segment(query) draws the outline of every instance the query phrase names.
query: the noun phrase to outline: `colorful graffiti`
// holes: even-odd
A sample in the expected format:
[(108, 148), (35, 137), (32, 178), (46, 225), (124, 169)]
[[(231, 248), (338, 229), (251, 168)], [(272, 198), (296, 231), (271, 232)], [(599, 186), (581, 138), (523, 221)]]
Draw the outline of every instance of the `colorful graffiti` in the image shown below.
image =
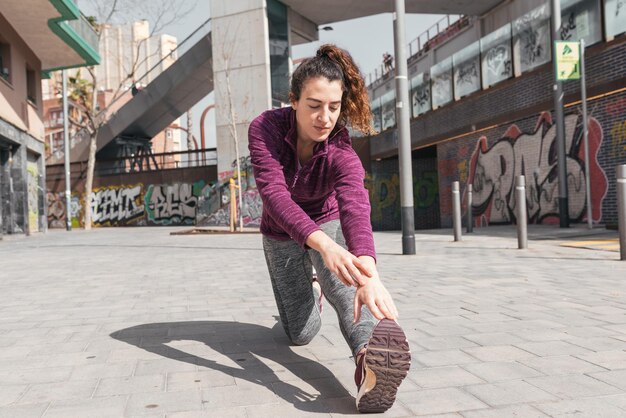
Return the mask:
[(64, 195), (61, 193), (55, 193), (47, 192), (46, 198), (48, 206), (47, 212), (48, 218), (48, 228), (65, 228), (66, 224), (66, 220)]
[(28, 180), (27, 178), (28, 200), (28, 214), (29, 228), (30, 232), (38, 232), (39, 230), (39, 173), (38, 167), (36, 162), (27, 161), (27, 172)]
[[(204, 201), (207, 208), (198, 218), (198, 225), (207, 226), (228, 226), (230, 221), (230, 203), (231, 195), (229, 187), (229, 182), (230, 178), (237, 179), (236, 170), (236, 159), (232, 163), (233, 171), (219, 173), (220, 182), (212, 186), (206, 190)], [(240, 158), (241, 181), (243, 210), (241, 210), (241, 214), (244, 226), (260, 226), (262, 210), (262, 202), (255, 182), (250, 156), (245, 156)], [(236, 208), (240, 208), (238, 200)]]
[[(48, 207), (48, 228), (66, 228), (66, 212), (65, 193), (55, 193), (47, 192), (46, 198)], [(70, 215), (72, 227), (80, 227), (80, 222), (79, 220), (82, 207), (79, 196), (75, 194), (72, 194), (70, 202)]]
[[(397, 159), (374, 163), (372, 167), (373, 173), (366, 173), (365, 184), (370, 199), (372, 227), (376, 230), (392, 230), (401, 228), (400, 197), (400, 185)], [(413, 189), (416, 229), (440, 228), (439, 219), (439, 189), (438, 174), (436, 170), (436, 158), (430, 160), (416, 159), (413, 165)]]
[(626, 158), (626, 120), (621, 120), (614, 123), (610, 131), (610, 140), (608, 148), (609, 155), (614, 158), (618, 160), (622, 160)]
[[(471, 158), (469, 180), (474, 187), (472, 211), (479, 225), (510, 223), (515, 220), (515, 196), (513, 192), (515, 177), (523, 174), (526, 179), (526, 193), (529, 222), (538, 223), (558, 223), (558, 188), (556, 138), (556, 129), (552, 122), (550, 113), (544, 112), (540, 116), (533, 132), (524, 134), (516, 125), (511, 125), (499, 140), (489, 147), (485, 136), (479, 138), (474, 152)], [(578, 115), (570, 115), (565, 118), (565, 128), (567, 179), (569, 199), (569, 215), (572, 221), (582, 221), (586, 219), (586, 197), (582, 132), (578, 122)], [(602, 202), (607, 192), (608, 184), (606, 176), (598, 161), (598, 154), (603, 138), (601, 126), (595, 118), (589, 118), (589, 145), (591, 182), (594, 186), (592, 190), (592, 217), (597, 223), (602, 217)]]
[(127, 225), (135, 223), (143, 218), (144, 210), (144, 206), (141, 199), (143, 192), (143, 184), (139, 184), (131, 186), (111, 186), (95, 189), (91, 195), (91, 200), (90, 204), (92, 213), (92, 221), (94, 225), (101, 226)]
[(397, 206), (399, 215), (399, 178), (396, 173), (389, 177), (377, 175), (373, 176), (367, 173), (365, 181), (365, 186), (368, 190), (371, 207), (371, 220), (376, 223), (382, 221), (384, 210), (389, 207)]
[[(171, 226), (176, 225), (225, 226), (229, 225), (230, 195), (228, 181), (230, 177), (224, 176), (225, 180), (208, 184), (203, 180), (188, 182), (161, 184), (152, 184), (112, 185), (94, 189), (91, 197), (92, 221), (93, 226), (128, 226), (156, 225)], [(253, 175), (249, 155), (240, 159), (243, 209), (241, 212), (244, 226), (259, 226), (261, 220), (262, 204)], [(48, 192), (46, 196), (48, 211), (48, 227), (53, 228), (64, 228), (66, 225), (65, 194)], [(84, 212), (81, 205), (84, 194), (72, 194), (70, 211), (73, 227), (82, 226)]]

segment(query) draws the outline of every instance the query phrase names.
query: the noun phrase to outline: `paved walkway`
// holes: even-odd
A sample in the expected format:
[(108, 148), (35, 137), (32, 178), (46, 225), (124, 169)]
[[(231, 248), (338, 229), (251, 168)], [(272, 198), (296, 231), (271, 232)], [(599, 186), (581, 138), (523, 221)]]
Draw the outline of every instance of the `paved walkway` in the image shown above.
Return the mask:
[[(258, 234), (215, 234), (169, 235), (180, 228), (113, 228), (91, 231), (52, 231), (45, 235), (4, 239), (0, 244), (0, 417), (85, 417), (89, 416), (246, 417), (347, 416), (355, 414), (352, 359), (339, 331), (333, 309), (324, 309), (324, 328), (308, 347), (290, 347), (276, 320), (276, 311)], [(615, 239), (615, 231), (574, 229), (560, 232), (556, 227), (531, 228), (529, 250), (518, 250), (513, 227), (483, 228), (453, 244), (450, 230), (418, 233), (416, 256), (400, 256), (401, 240), (399, 233), (376, 233), (380, 271), (397, 302), (414, 357), (411, 372), (401, 387), (396, 405), (383, 416), (500, 417), (589, 416), (626, 417), (626, 265), (615, 252), (561, 246), (570, 240)]]

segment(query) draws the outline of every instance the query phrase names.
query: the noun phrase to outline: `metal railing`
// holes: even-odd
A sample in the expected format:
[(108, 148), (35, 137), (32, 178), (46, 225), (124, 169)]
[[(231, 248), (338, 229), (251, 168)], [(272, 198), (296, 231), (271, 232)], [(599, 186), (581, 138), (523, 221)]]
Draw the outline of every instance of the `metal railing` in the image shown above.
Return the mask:
[(106, 175), (145, 172), (165, 170), (202, 167), (217, 165), (217, 151), (214, 147), (210, 149), (161, 153), (129, 156), (120, 158), (110, 159), (104, 159), (97, 162), (95, 171), (97, 175)]
[[(209, 34), (211, 30), (211, 18), (209, 18), (197, 28), (166, 55), (163, 57), (141, 76), (135, 79), (134, 84), (137, 86), (145, 87), (149, 84), (148, 80), (155, 79), (158, 75), (149, 78), (149, 75), (156, 71), (162, 72), (161, 68), (161, 64), (167, 60), (176, 60), (185, 53), (200, 40)], [(108, 106), (109, 107), (125, 96), (121, 94), (111, 100)], [(129, 84), (127, 87), (132, 88)]]
[[(152, 172), (160, 170), (166, 170), (217, 166), (217, 152), (216, 148), (208, 148), (203, 150), (184, 151), (150, 154), (139, 156), (132, 156), (108, 159), (103, 159), (96, 161), (95, 176), (101, 176), (147, 172)], [(64, 179), (64, 169), (63, 164), (47, 165), (46, 172), (47, 181), (61, 180)], [(73, 178), (86, 176), (87, 165), (87, 161), (78, 161), (71, 163), (71, 172)]]
[[(469, 17), (462, 15), (446, 15), (422, 33), (416, 38), (408, 44), (408, 60), (422, 53), (427, 51), (435, 45), (448, 38), (463, 27), (465, 22), (469, 23)], [(379, 79), (389, 77), (394, 74), (394, 68), (386, 69), (383, 62), (371, 72), (367, 74), (365, 78), (367, 85), (370, 85)]]
[[(155, 71), (161, 71), (161, 64), (167, 60), (176, 60), (186, 52), (200, 40), (206, 36), (211, 30), (211, 18), (209, 18), (197, 28), (166, 55), (150, 68), (147, 72), (136, 79), (134, 84), (144, 84), (142, 81)], [(157, 76), (154, 76), (149, 79), (153, 79)]]

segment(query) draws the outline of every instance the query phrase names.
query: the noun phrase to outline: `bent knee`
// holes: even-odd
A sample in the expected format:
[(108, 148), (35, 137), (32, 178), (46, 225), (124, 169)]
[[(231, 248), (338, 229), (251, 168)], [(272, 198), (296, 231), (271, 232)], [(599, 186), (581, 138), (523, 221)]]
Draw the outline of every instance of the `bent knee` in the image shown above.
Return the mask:
[(315, 335), (299, 335), (295, 336), (290, 336), (290, 340), (293, 345), (295, 345), (300, 346), (309, 344), (312, 340), (314, 336)]
[(319, 322), (312, 327), (303, 329), (298, 332), (290, 332), (288, 336), (291, 342), (295, 345), (301, 346), (302, 345), (306, 345), (310, 343), (319, 331), (321, 327), (321, 323)]

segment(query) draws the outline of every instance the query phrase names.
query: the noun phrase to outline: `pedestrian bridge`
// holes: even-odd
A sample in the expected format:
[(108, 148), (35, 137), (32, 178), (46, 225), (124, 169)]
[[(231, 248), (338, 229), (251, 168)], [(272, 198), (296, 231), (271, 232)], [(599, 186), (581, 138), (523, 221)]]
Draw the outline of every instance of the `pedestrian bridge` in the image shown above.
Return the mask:
[(128, 152), (146, 145), (155, 136), (208, 94), (214, 90), (210, 20), (207, 21), (182, 42), (177, 49), (191, 45), (176, 61), (141, 90), (136, 91), (133, 97), (118, 110), (98, 132), (97, 141), (98, 158), (124, 157)]

